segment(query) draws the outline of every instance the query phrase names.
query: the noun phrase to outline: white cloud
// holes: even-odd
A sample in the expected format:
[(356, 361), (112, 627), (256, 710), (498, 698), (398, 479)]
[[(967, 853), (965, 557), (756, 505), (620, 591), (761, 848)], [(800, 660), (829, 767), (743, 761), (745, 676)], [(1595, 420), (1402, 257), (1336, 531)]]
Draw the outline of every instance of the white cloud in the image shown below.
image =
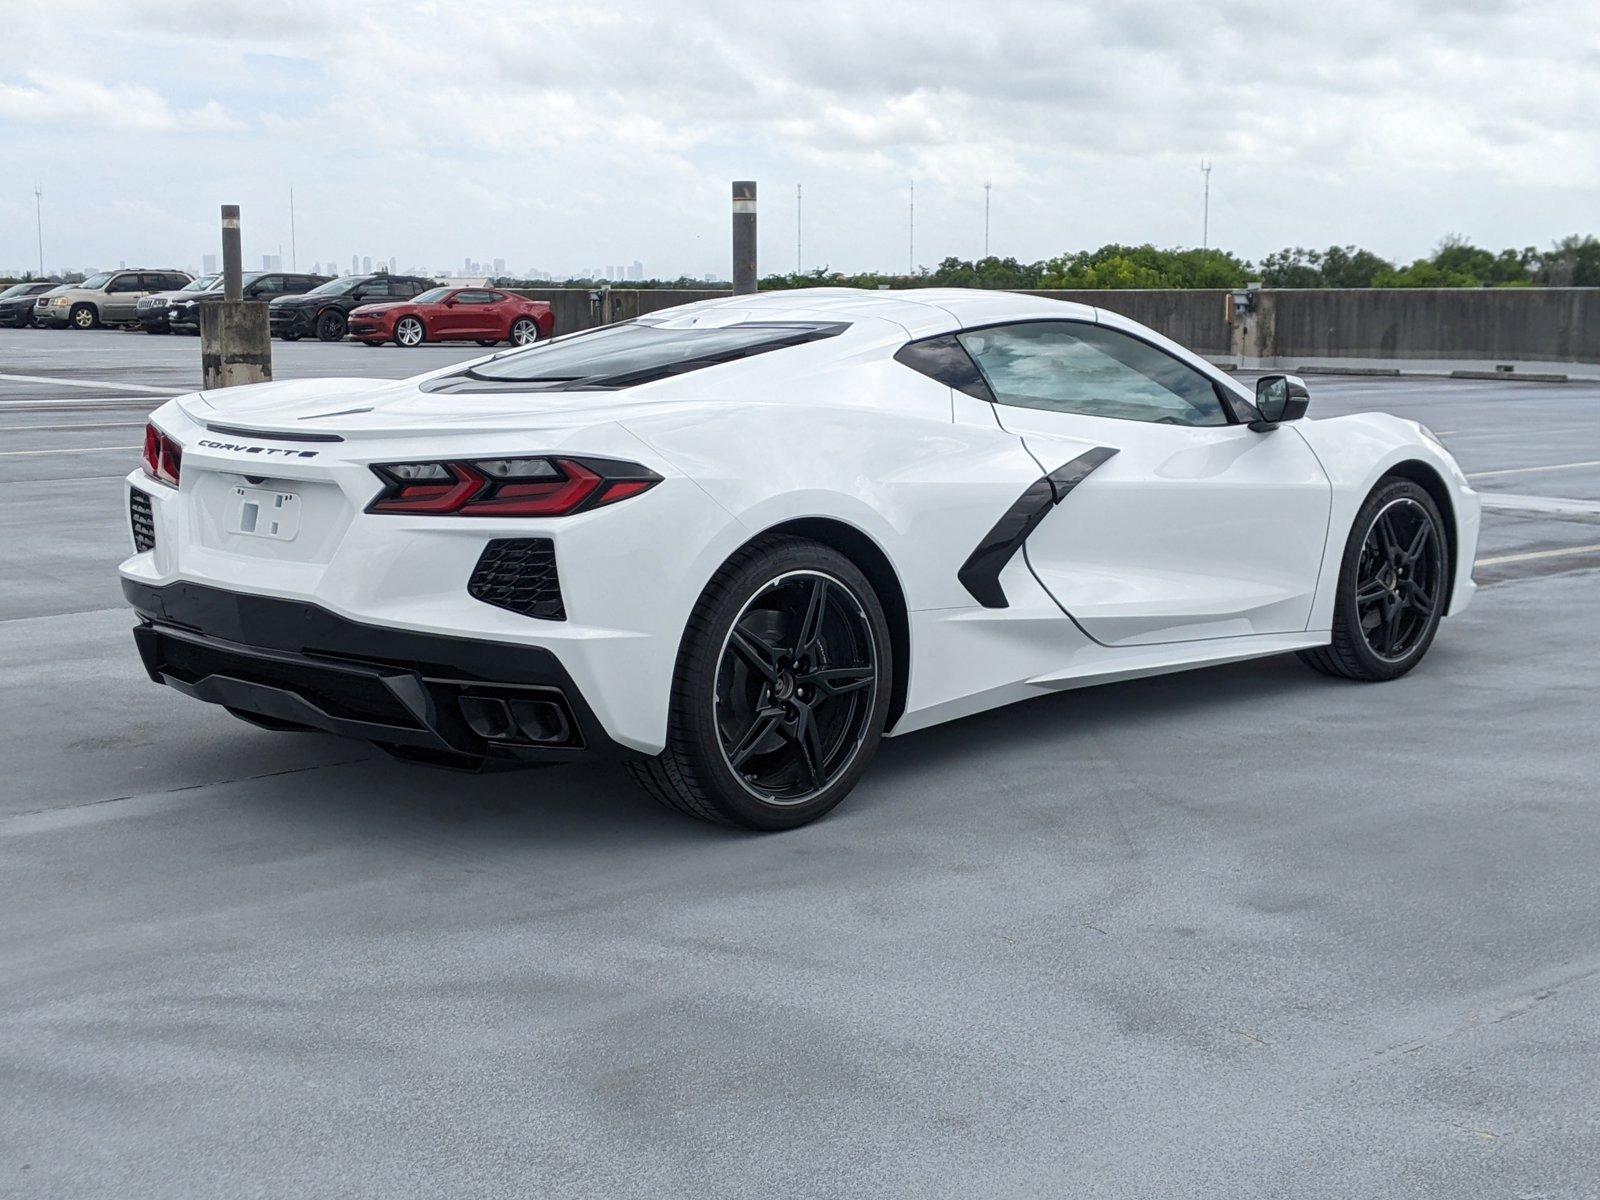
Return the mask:
[[(70, 10), (23, 5), (12, 20), (10, 61), (72, 65), (0, 82), (0, 125), (23, 171), (72, 204), (72, 164), (115, 163), (166, 217), (107, 229), (90, 206), (60, 216), (67, 261), (196, 258), (220, 200), (245, 202), (254, 237), (273, 246), (287, 237), (283, 198), (295, 183), (307, 260), (361, 250), (424, 265), (492, 254), (559, 269), (638, 257), (660, 272), (725, 268), (727, 180), (753, 176), (763, 181), (763, 244), (784, 267), (793, 257), (793, 189), (806, 183), (808, 260), (844, 268), (902, 262), (905, 183), (917, 178), (919, 258), (979, 251), (983, 181), (995, 182), (992, 247), (1028, 259), (1106, 240), (1190, 242), (1199, 237), (1199, 159), (1212, 159), (1212, 238), (1254, 257), (1288, 243), (1362, 242), (1393, 257), (1420, 254), (1450, 228), (1497, 246), (1539, 243), (1594, 225), (1592, 190), (1600, 186), (1600, 8), (1590, 0), (1354, 0), (1319, 6), (1240, 0), (1212, 7), (1175, 0), (961, 0), (809, 0), (799, 3), (510, 0), (490, 8), (419, 0), (280, 0), (269, 9), (243, 0), (132, 6), (118, 0), (82, 0)], [(25, 261), (26, 228), (0, 196), (0, 265)], [(269, 80), (264, 54), (295, 68)]]
[(158, 91), (144, 85), (110, 84), (51, 71), (30, 71), (23, 83), (0, 82), (0, 118), (36, 124), (66, 124), (107, 132), (216, 134), (240, 132), (246, 127), (215, 99), (193, 108), (174, 107)]

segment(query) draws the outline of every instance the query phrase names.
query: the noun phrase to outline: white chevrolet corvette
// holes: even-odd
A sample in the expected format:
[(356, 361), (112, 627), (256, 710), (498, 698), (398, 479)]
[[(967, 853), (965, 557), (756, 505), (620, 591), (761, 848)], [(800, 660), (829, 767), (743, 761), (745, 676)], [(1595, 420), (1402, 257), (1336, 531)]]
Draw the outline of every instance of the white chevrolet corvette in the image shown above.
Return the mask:
[(1480, 505), (1454, 460), (1425, 427), (1380, 413), (1311, 420), (1300, 380), (1269, 374), (1251, 391), (1163, 336), (1103, 310), (1005, 292), (815, 289), (712, 300), (478, 359), (406, 381), (325, 378), (179, 396), (153, 413), (141, 469), (127, 479), (135, 553), (120, 570), (150, 677), (271, 730), (321, 730), (367, 740), (404, 759), (469, 768), (617, 755), (656, 798), (698, 817), (764, 830), (798, 826), (832, 809), (860, 779), (880, 740), (1045, 692), (1292, 651), (1318, 671), (1357, 680), (1392, 680), (1420, 662), (1444, 617), (1468, 603)]

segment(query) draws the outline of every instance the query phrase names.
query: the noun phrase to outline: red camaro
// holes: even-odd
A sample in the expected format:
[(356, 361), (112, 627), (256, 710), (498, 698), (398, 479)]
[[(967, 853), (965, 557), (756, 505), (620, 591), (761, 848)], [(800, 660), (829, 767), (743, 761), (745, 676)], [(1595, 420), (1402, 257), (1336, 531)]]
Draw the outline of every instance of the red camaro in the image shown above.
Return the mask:
[(425, 292), (409, 300), (359, 306), (348, 317), (348, 335), (373, 347), (390, 340), (405, 348), (429, 341), (472, 340), (489, 347), (505, 339), (522, 346), (552, 334), (554, 318), (550, 305), (495, 289), (440, 287)]

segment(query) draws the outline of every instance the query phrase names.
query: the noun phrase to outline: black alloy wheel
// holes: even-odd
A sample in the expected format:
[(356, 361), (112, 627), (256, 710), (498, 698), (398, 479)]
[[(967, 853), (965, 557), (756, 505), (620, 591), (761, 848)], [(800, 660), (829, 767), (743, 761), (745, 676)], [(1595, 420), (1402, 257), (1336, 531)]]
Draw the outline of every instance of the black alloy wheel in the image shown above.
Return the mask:
[(1416, 665), (1429, 648), (1444, 612), (1451, 582), (1449, 550), (1439, 509), (1427, 491), (1410, 480), (1397, 479), (1381, 484), (1358, 512), (1343, 559), (1333, 621), (1331, 645), (1300, 653), (1302, 660), (1323, 673), (1366, 681), (1395, 679)]
[(336, 309), (329, 309), (319, 314), (316, 324), (316, 332), (319, 339), (325, 342), (339, 341), (345, 336), (347, 325), (346, 316)]
[(817, 819), (840, 802), (864, 772), (885, 726), (893, 676), (889, 630), (878, 595), (856, 564), (833, 548), (799, 538), (778, 538), (747, 548), (728, 563), (708, 585), (692, 617), (679, 655), (665, 751), (632, 767), (635, 777), (662, 803), (703, 819), (759, 830), (790, 829)]
[(838, 580), (818, 571), (793, 571), (773, 579), (752, 597), (730, 629), (722, 650), (715, 695), (717, 732), (725, 762), (748, 790), (761, 802), (778, 805), (804, 804), (824, 791), (843, 771), (867, 737), (878, 674), (872, 627), (859, 600)]

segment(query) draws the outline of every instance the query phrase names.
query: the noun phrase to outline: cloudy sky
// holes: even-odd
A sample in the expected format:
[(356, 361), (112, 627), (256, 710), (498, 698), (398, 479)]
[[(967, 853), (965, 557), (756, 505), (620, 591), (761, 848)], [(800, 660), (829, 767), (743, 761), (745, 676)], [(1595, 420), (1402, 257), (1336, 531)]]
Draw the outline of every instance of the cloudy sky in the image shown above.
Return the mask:
[(35, 266), (33, 182), (43, 185), (46, 265), (195, 264), (215, 247), (218, 203), (243, 205), (247, 266), (290, 242), (288, 191), (295, 189), (298, 263), (367, 254), (438, 269), (471, 257), (564, 273), (640, 259), (651, 274), (727, 272), (729, 180), (760, 181), (762, 272), (796, 266), (795, 183), (805, 185), (803, 267), (899, 270), (908, 263), (907, 186), (916, 181), (916, 262), (982, 253), (984, 182), (993, 182), (991, 250), (1027, 260), (1113, 241), (1200, 244), (1202, 159), (1211, 160), (1211, 241), (1253, 258), (1288, 244), (1358, 243), (1403, 260), (1425, 253), (1447, 231), (1499, 248), (1600, 230), (1600, 8), (1594, 0), (1344, 0), (1340, 3), (936, 0), (585, 0), (384, 0), (74, 0), (66, 5), (0, 0), (7, 51), (0, 62), (0, 269)]

